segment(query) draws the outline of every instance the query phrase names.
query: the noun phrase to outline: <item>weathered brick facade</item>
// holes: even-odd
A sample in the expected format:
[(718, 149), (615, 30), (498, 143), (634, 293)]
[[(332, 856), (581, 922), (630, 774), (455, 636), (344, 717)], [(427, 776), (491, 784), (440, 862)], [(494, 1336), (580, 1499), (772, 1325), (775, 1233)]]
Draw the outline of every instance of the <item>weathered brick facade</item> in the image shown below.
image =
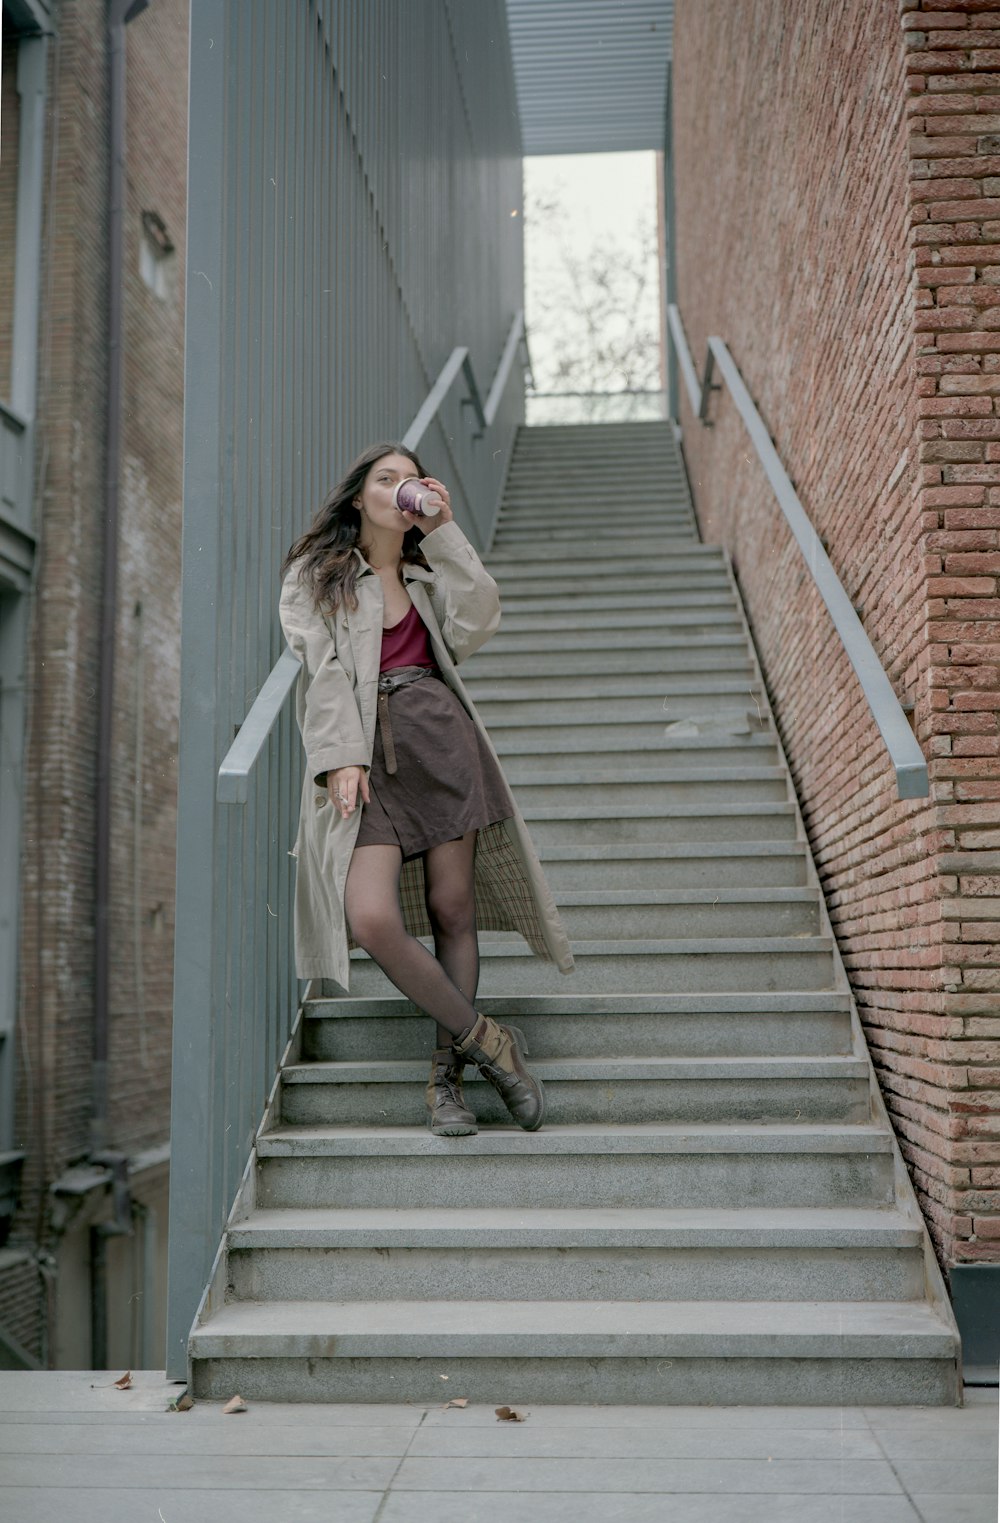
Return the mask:
[[(53, 1230), (48, 1191), (62, 1171), (86, 1158), (91, 1145), (94, 942), (95, 793), (108, 343), (108, 112), (107, 7), (102, 0), (64, 0), (57, 10), (48, 93), (36, 494), (40, 546), (30, 647), (28, 749), (25, 782), (17, 1130), (26, 1157), (21, 1205), (11, 1244), (55, 1250), (56, 1264), (47, 1355), (55, 1363), (89, 1362), (88, 1329), (68, 1334), (59, 1313), (61, 1236)], [(168, 1138), (178, 689), (188, 8), (184, 0), (155, 0), (127, 28), (124, 400), (112, 781), (110, 1064), (107, 1146), (135, 1157), (165, 1145)], [(173, 246), (161, 265), (162, 295), (153, 291), (139, 268), (144, 212), (159, 217)], [(157, 1234), (166, 1233), (163, 1166), (151, 1170), (147, 1205), (157, 1213)], [(119, 1357), (130, 1357), (119, 1335), (130, 1311), (109, 1292), (110, 1341)], [(0, 1283), (0, 1322), (17, 1317)], [(163, 1361), (160, 1345), (144, 1352), (154, 1367)], [(144, 1181), (136, 1175), (132, 1192), (142, 1201)], [(81, 1257), (66, 1251), (67, 1267)]]
[(932, 800), (900, 802), (874, 722), (729, 397), (712, 398), (713, 429), (703, 429), (683, 402), (684, 449), (705, 538), (726, 542), (734, 559), (834, 923), (889, 1109), (945, 1265), (1000, 1262), (1000, 471), (1000, 6), (977, 0), (846, 0), (840, 5), (678, 0), (673, 79), (679, 304), (697, 365), (711, 333), (725, 338), (807, 510), (913, 723), (932, 774)]

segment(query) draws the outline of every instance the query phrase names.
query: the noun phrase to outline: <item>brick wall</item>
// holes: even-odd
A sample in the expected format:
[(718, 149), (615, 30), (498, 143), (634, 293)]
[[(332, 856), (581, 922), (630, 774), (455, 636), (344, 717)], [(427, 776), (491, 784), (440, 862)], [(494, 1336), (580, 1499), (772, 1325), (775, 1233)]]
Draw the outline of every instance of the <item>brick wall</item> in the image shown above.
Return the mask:
[(726, 393), (712, 399), (713, 430), (702, 429), (683, 402), (684, 447), (703, 532), (732, 552), (832, 916), (887, 1102), (939, 1251), (945, 1263), (1000, 1261), (1000, 638), (1000, 410), (1000, 13), (978, 0), (866, 0), (774, 6), (765, 0), (678, 0), (675, 31), (674, 132), (679, 302), (697, 365), (710, 332), (725, 338), (803, 501), (916, 729), (934, 779), (932, 800), (900, 802), (864, 699)]
[[(38, 1241), (47, 1185), (90, 1148), (92, 1026), (94, 1007), (94, 810), (107, 369), (107, 75), (104, 0), (65, 0), (58, 9), (48, 111), (37, 483), (40, 552), (31, 637), (21, 944), (21, 1050), (17, 1084), (19, 1142), (27, 1151), (22, 1208), (13, 1233), (18, 1242)], [(178, 688), (188, 7), (184, 0), (157, 0), (127, 28), (127, 198), (124, 300), (124, 437), (121, 482), (112, 781), (110, 1115), (108, 1145), (131, 1153), (164, 1142), (169, 1132), (170, 1036)], [(154, 294), (139, 274), (142, 211), (157, 213), (175, 246), (164, 297)]]

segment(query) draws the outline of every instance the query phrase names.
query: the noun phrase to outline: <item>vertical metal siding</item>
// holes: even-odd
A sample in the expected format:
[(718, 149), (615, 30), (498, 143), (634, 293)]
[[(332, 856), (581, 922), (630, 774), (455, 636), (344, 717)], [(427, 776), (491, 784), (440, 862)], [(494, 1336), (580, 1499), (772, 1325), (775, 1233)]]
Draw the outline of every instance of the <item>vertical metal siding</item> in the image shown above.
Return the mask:
[[(298, 1002), (292, 954), (293, 847), (301, 781), (301, 748), (288, 704), (254, 773), (247, 805), (235, 809), (214, 802), (217, 767), (282, 646), (276, 611), (280, 559), (355, 452), (374, 439), (402, 435), (454, 345), (466, 344), (485, 390), (522, 300), (520, 140), (503, 0), (341, 0), (199, 0), (191, 15), (189, 215), (181, 728), (167, 1367), (183, 1376), (187, 1335), (244, 1168)], [(507, 449), (524, 405), (516, 372), (488, 439), (477, 440), (457, 387), (420, 447), (428, 468), (450, 483), (457, 517), (480, 545), (489, 535)]]

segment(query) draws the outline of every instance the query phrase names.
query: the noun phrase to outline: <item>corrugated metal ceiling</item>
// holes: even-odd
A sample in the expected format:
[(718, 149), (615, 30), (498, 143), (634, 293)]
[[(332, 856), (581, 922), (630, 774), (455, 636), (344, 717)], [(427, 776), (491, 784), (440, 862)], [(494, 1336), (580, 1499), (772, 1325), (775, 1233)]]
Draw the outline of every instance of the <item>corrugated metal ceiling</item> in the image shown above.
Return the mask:
[(529, 155), (658, 149), (663, 147), (667, 70), (672, 50), (674, 0), (507, 0), (524, 154)]

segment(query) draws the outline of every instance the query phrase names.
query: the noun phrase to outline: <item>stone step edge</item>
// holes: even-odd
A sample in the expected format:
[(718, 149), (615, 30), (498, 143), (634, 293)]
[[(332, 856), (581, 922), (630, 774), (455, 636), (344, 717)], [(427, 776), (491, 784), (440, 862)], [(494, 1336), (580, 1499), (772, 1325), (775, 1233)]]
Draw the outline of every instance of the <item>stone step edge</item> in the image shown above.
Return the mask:
[[(575, 636), (573, 646), (553, 647), (544, 639), (532, 644), (521, 642), (510, 646), (506, 630), (501, 630), (482, 651), (469, 659), (468, 666), (473, 670), (487, 654), (495, 659), (519, 655), (555, 656), (566, 649), (596, 651), (629, 655), (639, 651), (660, 655), (667, 651), (689, 653), (696, 650), (708, 655), (721, 655), (725, 660), (736, 654), (749, 657), (749, 647), (745, 635), (738, 631), (714, 635), (661, 636), (655, 642), (651, 640), (648, 629), (641, 625), (620, 627), (612, 645), (588, 628), (581, 627)], [(574, 633), (563, 629), (562, 634)]]
[[(813, 1057), (791, 1055), (772, 1057), (673, 1057), (651, 1058), (611, 1055), (599, 1058), (554, 1058), (532, 1059), (531, 1070), (544, 1082), (635, 1082), (670, 1079), (683, 1081), (752, 1079), (757, 1081), (797, 1079), (868, 1079), (868, 1061), (848, 1054)], [(428, 1060), (368, 1060), (317, 1060), (285, 1066), (280, 1073), (284, 1085), (336, 1084), (424, 1084), (428, 1073)], [(469, 1084), (486, 1082), (472, 1066), (465, 1076)]]
[[(480, 1012), (502, 1017), (513, 1006), (520, 1015), (560, 1016), (569, 1019), (589, 1015), (678, 1015), (697, 1014), (707, 1020), (717, 1016), (832, 1014), (850, 1015), (850, 995), (845, 991), (830, 991), (719, 993), (695, 991), (681, 994), (575, 994), (570, 998), (563, 994), (477, 997), (476, 1005)], [(376, 1018), (415, 1016), (427, 1019), (425, 1012), (400, 995), (344, 996), (317, 994), (305, 999), (302, 1006), (305, 1019)]]
[(565, 724), (550, 733), (536, 729), (528, 735), (517, 737), (501, 734), (494, 746), (503, 762), (532, 767), (538, 771), (554, 770), (556, 760), (571, 761), (577, 771), (605, 764), (609, 757), (621, 754), (624, 745), (633, 764), (647, 765), (723, 765), (776, 766), (777, 739), (765, 733), (723, 731), (678, 737), (663, 734), (663, 720), (633, 722), (628, 728), (641, 731), (623, 742), (620, 725), (610, 733), (593, 734), (593, 726)]
[[(709, 750), (722, 750), (728, 752), (775, 752), (777, 738), (768, 732), (720, 728), (716, 730), (707, 729), (699, 733), (676, 736), (665, 732), (663, 718), (632, 721), (630, 727), (649, 732), (627, 741), (630, 751), (639, 748), (681, 758)], [(568, 728), (588, 731), (583, 749), (572, 748), (572, 756), (597, 755), (621, 749), (621, 741), (616, 739), (615, 731), (593, 735), (593, 724), (584, 722), (577, 726), (562, 724), (549, 735), (535, 734), (516, 741), (506, 740), (506, 755), (523, 757), (532, 755), (547, 756), (566, 750), (560, 739)]]
[[(688, 495), (681, 481), (662, 479), (652, 490), (638, 478), (633, 478), (632, 491), (649, 495), (650, 501), (628, 505), (609, 502), (609, 490), (599, 484), (578, 489), (553, 479), (528, 483), (526, 479), (508, 484), (496, 522), (498, 530), (511, 523), (545, 526), (556, 521), (570, 525), (577, 523), (607, 526), (610, 517), (631, 529), (646, 528), (655, 533), (669, 526), (682, 526), (697, 540), (696, 518)], [(629, 488), (627, 483), (617, 483), (614, 495), (618, 497)]]
[(551, 1247), (775, 1249), (788, 1248), (912, 1248), (922, 1243), (922, 1227), (897, 1209), (829, 1208), (768, 1209), (536, 1208), (526, 1210), (467, 1208), (364, 1209), (314, 1207), (258, 1209), (226, 1231), (230, 1249), (321, 1247), (543, 1248)]
[[(543, 862), (614, 862), (624, 858), (630, 862), (654, 862), (692, 859), (701, 860), (716, 857), (727, 861), (731, 857), (758, 857), (762, 860), (769, 860), (773, 857), (802, 856), (805, 850), (805, 841), (625, 841), (621, 842), (602, 842), (596, 845), (539, 845), (539, 859)], [(811, 895), (811, 888), (781, 889), (760, 889), (761, 896), (775, 892), (804, 892)], [(711, 889), (680, 889), (680, 894), (685, 900), (699, 892), (711, 893)], [(758, 888), (726, 889), (727, 894), (758, 894)]]
[(612, 786), (618, 783), (686, 783), (692, 786), (714, 783), (756, 781), (781, 781), (786, 775), (784, 767), (777, 764), (760, 763), (735, 766), (705, 765), (700, 767), (628, 765), (612, 768), (600, 764), (587, 768), (572, 766), (563, 769), (536, 770), (521, 766), (509, 766), (504, 770), (513, 787), (559, 787), (602, 784)]
[(687, 1154), (794, 1155), (893, 1154), (890, 1132), (872, 1123), (843, 1124), (775, 1123), (769, 1125), (728, 1123), (692, 1125), (661, 1123), (551, 1125), (531, 1134), (513, 1126), (489, 1128), (459, 1139), (435, 1137), (425, 1126), (276, 1126), (256, 1138), (258, 1157), (293, 1158), (324, 1156), (409, 1157), (454, 1157), (456, 1147), (464, 1157), (521, 1156), (674, 1156)]
[[(609, 680), (619, 675), (612, 673), (593, 674), (597, 680), (590, 686), (551, 695), (555, 697), (590, 702), (596, 699), (663, 698), (678, 696), (704, 699), (707, 705), (710, 700), (723, 695), (734, 694), (740, 697), (750, 710), (751, 704), (746, 702), (753, 690), (759, 691), (761, 684), (755, 673), (749, 683), (744, 677), (709, 677), (701, 672), (669, 674), (652, 672), (640, 674), (625, 682)], [(523, 684), (470, 673), (465, 687), (481, 702), (550, 702), (549, 695), (525, 694)], [(590, 674), (579, 673), (581, 678)], [(541, 679), (552, 682), (553, 678)]]
[[(795, 937), (711, 937), (580, 939), (572, 941), (573, 958), (635, 956), (737, 955), (751, 956), (762, 955), (826, 954), (832, 952), (834, 943), (831, 936), (807, 934)], [(517, 942), (491, 941), (489, 937), (504, 935), (518, 936), (517, 932), (484, 932), (480, 932), (480, 945), (484, 958), (531, 958), (535, 955), (520, 938)], [(351, 961), (370, 962), (369, 955), (356, 948), (350, 953)]]
[(818, 904), (818, 892), (810, 887), (765, 887), (759, 888), (722, 888), (717, 891), (701, 889), (693, 890), (666, 890), (645, 887), (600, 890), (588, 889), (560, 889), (554, 896), (559, 907), (634, 907), (646, 905), (665, 906), (725, 906), (730, 905)]
[(710, 575), (728, 584), (728, 561), (721, 547), (700, 544), (688, 545), (681, 554), (665, 549), (650, 550), (643, 536), (616, 535), (615, 539), (626, 546), (616, 553), (611, 551), (599, 557), (578, 549), (571, 550), (554, 557), (535, 560), (485, 551), (483, 559), (488, 569), (533, 580), (543, 581), (552, 576), (593, 576), (595, 568), (620, 567), (625, 573), (635, 568), (637, 556), (641, 556), (643, 574), (683, 575), (685, 570), (677, 564), (682, 560), (696, 563), (686, 568), (687, 574)]
[[(738, 804), (611, 804), (526, 804), (521, 811), (523, 818), (550, 824), (579, 821), (583, 825), (592, 819), (745, 819), (782, 818), (795, 812), (795, 805), (789, 800), (748, 801)], [(738, 840), (719, 842), (724, 845), (739, 845)], [(664, 845), (679, 845), (678, 841), (667, 841)], [(788, 845), (795, 845), (795, 838), (790, 838)]]
[[(656, 554), (666, 554), (674, 559), (682, 559), (687, 556), (702, 557), (713, 565), (726, 565), (726, 552), (721, 545), (710, 544), (687, 535), (663, 535), (656, 535)], [(535, 541), (525, 542), (523, 555), (511, 545), (493, 545), (482, 555), (488, 571), (499, 562), (503, 565), (522, 565), (525, 559), (533, 560), (540, 548)], [(636, 554), (646, 554), (651, 545), (648, 533), (637, 532), (615, 535), (615, 547), (610, 555), (611, 562), (634, 562)], [(608, 558), (597, 546), (592, 551), (585, 545), (575, 545), (567, 552), (573, 561), (602, 568)], [(563, 560), (563, 550), (560, 546), (560, 554), (554, 554), (553, 560)], [(651, 524), (650, 528), (658, 528), (659, 524)]]
[(572, 633), (592, 633), (596, 630), (612, 630), (616, 633), (637, 629), (650, 632), (651, 637), (659, 630), (691, 632), (700, 628), (714, 634), (724, 634), (728, 638), (737, 633), (745, 641), (742, 618), (735, 607), (701, 613), (696, 609), (664, 610), (658, 606), (635, 609), (618, 607), (609, 609), (532, 611), (504, 612), (502, 628), (503, 633), (543, 635), (547, 632)]
[(309, 1302), (225, 1303), (192, 1333), (189, 1349), (192, 1358), (239, 1356), (247, 1339), (255, 1357), (384, 1358), (503, 1358), (787, 1358), (833, 1358), (954, 1359), (957, 1354), (957, 1336), (929, 1305), (922, 1302), (570, 1302), (483, 1301)]

